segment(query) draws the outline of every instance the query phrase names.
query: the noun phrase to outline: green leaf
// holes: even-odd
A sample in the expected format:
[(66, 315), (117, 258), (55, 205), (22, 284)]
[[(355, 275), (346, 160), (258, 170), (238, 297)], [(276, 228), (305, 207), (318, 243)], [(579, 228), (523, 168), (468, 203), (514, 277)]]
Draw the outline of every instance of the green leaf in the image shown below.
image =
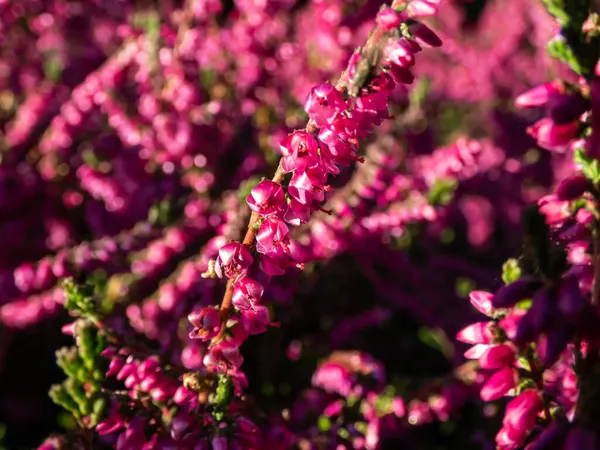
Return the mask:
[(520, 301), (514, 306), (518, 309), (524, 310), (528, 310), (531, 308), (533, 301), (532, 303), (532, 299), (524, 299)]
[(83, 361), (77, 352), (76, 348), (72, 347), (70, 348), (64, 347), (56, 351), (55, 355), (56, 355), (57, 364), (65, 373), (68, 377), (77, 378), (81, 368), (83, 367)]
[(218, 385), (216, 389), (216, 396), (215, 403), (221, 407), (227, 407), (231, 401), (233, 397), (234, 393), (234, 387), (233, 382), (230, 377), (225, 376), (221, 376), (219, 379)]
[(58, 405), (62, 407), (77, 417), (79, 417), (79, 407), (77, 403), (69, 394), (66, 389), (64, 385), (53, 385), (50, 390), (49, 393), (50, 398)]
[(88, 285), (79, 285), (69, 278), (62, 281), (62, 285), (65, 292), (65, 301), (64, 305), (66, 309), (84, 317), (90, 317), (95, 315), (96, 307), (93, 297), (94, 294), (93, 287)]
[(436, 329), (425, 327), (421, 327), (418, 331), (418, 337), (421, 342), (426, 345), (438, 351), (447, 357), (451, 357), (453, 353), (453, 347), (448, 338), (446, 334), (443, 330), (438, 328)]
[(502, 279), (506, 285), (510, 284), (516, 281), (520, 278), (521, 274), (521, 269), (517, 260), (512, 258), (508, 260), (503, 264), (502, 273)]
[(564, 0), (543, 0), (544, 5), (549, 13), (558, 20), (561, 26), (565, 27), (569, 25), (571, 18), (565, 10)]
[(521, 367), (525, 370), (529, 372), (531, 371), (531, 366), (528, 359), (522, 356), (518, 358), (518, 362)]
[(582, 75), (584, 71), (576, 56), (564, 37), (559, 35), (547, 43), (547, 50), (550, 55), (551, 56), (558, 59), (569, 66), (576, 74)]
[(104, 419), (108, 406), (108, 402), (106, 398), (102, 397), (98, 397), (93, 401), (92, 410), (90, 417), (90, 427), (94, 427)]
[(534, 380), (527, 378), (523, 378), (520, 382), (517, 388), (517, 393), (519, 394), (529, 389), (535, 389), (537, 386)]
[(97, 356), (96, 349), (96, 342), (97, 328), (89, 322), (82, 320), (78, 320), (75, 325), (75, 333), (77, 337), (77, 344), (79, 348), (79, 351), (85, 367), (89, 370), (93, 370)]
[(88, 415), (91, 411), (91, 406), (90, 402), (82, 385), (74, 379), (70, 378), (63, 383), (65, 389), (73, 400), (77, 403), (78, 407), (78, 411), (84, 416)]

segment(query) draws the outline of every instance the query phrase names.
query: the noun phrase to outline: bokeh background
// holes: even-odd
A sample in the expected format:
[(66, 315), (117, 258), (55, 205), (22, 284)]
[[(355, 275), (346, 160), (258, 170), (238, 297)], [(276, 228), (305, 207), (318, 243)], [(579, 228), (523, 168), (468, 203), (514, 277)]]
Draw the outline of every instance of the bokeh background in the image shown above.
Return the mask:
[[(312, 85), (338, 77), (354, 48), (365, 40), (381, 0), (212, 0), (191, 2), (103, 0), (0, 0), (0, 422), (4, 426), (2, 445), (8, 449), (35, 448), (48, 434), (72, 428), (73, 420), (47, 397), (49, 387), (65, 377), (56, 365), (54, 351), (73, 341), (60, 330), (69, 320), (57, 282), (66, 275), (95, 283), (103, 293), (105, 311), (127, 322), (154, 344), (156, 351), (192, 371), (201, 365), (201, 348), (187, 337), (190, 327), (185, 317), (193, 308), (218, 303), (224, 284), (199, 277), (221, 243), (240, 236), (248, 216), (243, 200), (251, 184), (275, 171), (279, 140), (306, 120), (301, 106)], [(571, 156), (539, 149), (524, 130), (539, 117), (537, 112), (516, 111), (512, 99), (528, 88), (554, 77), (559, 69), (543, 49), (555, 29), (539, 0), (445, 0), (428, 24), (443, 39), (444, 47), (420, 53), (413, 85), (394, 92), (394, 119), (380, 127), (364, 146), (365, 164), (348, 168), (334, 180), (327, 206), (334, 214), (317, 214), (312, 222), (294, 231), (294, 254), (307, 265), (273, 281), (266, 294), (280, 325), (243, 346), (250, 396), (266, 417), (293, 411), (313, 392), (310, 379), (322, 359), (359, 350), (382, 362), (386, 383), (407, 402), (409, 425), (382, 431), (382, 448), (441, 449), (485, 448), (493, 440), (496, 411), (477, 401), (477, 393), (454, 375), (465, 349), (454, 343), (454, 333), (477, 316), (466, 298), (472, 289), (492, 289), (500, 285), (499, 268), (505, 259), (519, 254), (521, 242), (520, 210), (551, 191), (556, 180), (571, 170)], [(317, 441), (314, 423), (297, 425), (298, 433)]]

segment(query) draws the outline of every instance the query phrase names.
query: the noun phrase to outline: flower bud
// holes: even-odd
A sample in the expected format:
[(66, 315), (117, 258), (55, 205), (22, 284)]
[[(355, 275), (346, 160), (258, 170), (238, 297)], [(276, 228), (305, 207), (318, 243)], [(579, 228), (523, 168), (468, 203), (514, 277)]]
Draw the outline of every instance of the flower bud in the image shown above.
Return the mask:
[(559, 201), (569, 201), (574, 200), (582, 196), (589, 188), (589, 180), (582, 174), (576, 174), (561, 181), (556, 191), (556, 196)]
[(497, 448), (503, 450), (516, 450), (522, 446), (525, 441), (527, 434), (520, 430), (516, 430), (505, 426), (500, 429), (500, 430), (496, 436), (496, 440)]
[(576, 276), (572, 275), (573, 276), (564, 277), (561, 281), (558, 290), (557, 301), (559, 310), (569, 319), (573, 319), (579, 316), (584, 309), (587, 302), (581, 293), (578, 280)]
[(477, 310), (484, 314), (488, 316), (493, 312), (493, 308), (492, 304), (493, 294), (483, 291), (472, 291), (469, 295), (470, 302)]
[(518, 375), (516, 369), (507, 366), (506, 368), (499, 370), (490, 377), (481, 389), (480, 394), (483, 401), (490, 401), (497, 400), (505, 395), (516, 386)]
[(558, 124), (548, 117), (540, 120), (526, 130), (536, 140), (538, 145), (544, 149), (558, 151), (564, 151), (564, 149), (572, 140), (576, 138), (579, 131), (579, 124), (577, 120), (566, 124)]
[(431, 47), (438, 47), (442, 46), (442, 40), (428, 27), (424, 24), (417, 22), (408, 26), (409, 30), (413, 36), (414, 40), (422, 47), (430, 48)]
[(531, 309), (530, 310), (529, 315), (531, 315), (531, 322), (536, 332), (539, 333), (545, 331), (550, 324), (557, 311), (556, 304), (556, 299), (554, 290), (548, 289), (541, 289), (534, 297)]
[(477, 322), (466, 327), (457, 333), (456, 338), (459, 341), (471, 344), (490, 344), (494, 338), (493, 329), (494, 322), (490, 321), (488, 322)]
[(508, 285), (502, 287), (497, 291), (492, 300), (493, 307), (500, 308), (512, 307), (521, 300), (531, 297), (541, 286), (541, 282), (539, 280), (529, 277), (521, 277), (520, 279)]
[(514, 349), (509, 344), (501, 344), (497, 345), (489, 346), (479, 359), (479, 364), (482, 369), (496, 369), (509, 366), (513, 363), (515, 355)]
[(391, 31), (394, 29), (399, 27), (401, 23), (401, 19), (397, 12), (393, 9), (386, 6), (377, 14), (376, 21), (379, 26), (385, 31)]
[(515, 105), (520, 108), (540, 107), (546, 105), (552, 95), (560, 92), (559, 85), (557, 82), (548, 82), (533, 88), (518, 96), (515, 101)]
[(513, 399), (507, 405), (503, 421), (503, 425), (510, 428), (527, 431), (531, 429), (535, 424), (537, 415), (543, 408), (543, 401), (539, 393), (535, 390), (531, 389), (523, 392)]
[(551, 366), (555, 363), (566, 348), (573, 333), (570, 327), (564, 324), (558, 324), (541, 339), (537, 346), (537, 352), (542, 365), (547, 368)]
[(429, 17), (437, 14), (437, 7), (433, 3), (426, 0), (412, 0), (407, 7), (406, 11), (411, 18), (420, 18)]

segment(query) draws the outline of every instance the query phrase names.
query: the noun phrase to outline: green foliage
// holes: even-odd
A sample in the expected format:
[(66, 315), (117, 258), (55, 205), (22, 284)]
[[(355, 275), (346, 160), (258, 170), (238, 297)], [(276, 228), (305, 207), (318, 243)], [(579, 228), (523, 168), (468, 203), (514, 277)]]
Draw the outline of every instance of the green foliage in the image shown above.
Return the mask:
[(108, 403), (101, 393), (101, 386), (106, 368), (106, 360), (100, 355), (107, 345), (105, 336), (93, 323), (85, 319), (80, 319), (75, 323), (74, 330), (76, 338), (76, 347), (62, 348), (56, 352), (57, 363), (67, 375), (67, 379), (61, 384), (53, 386), (50, 391), (50, 396), (53, 401), (68, 411), (82, 425), (82, 418), (89, 417), (85, 426), (92, 427), (102, 420)]
[(94, 289), (92, 285), (77, 285), (71, 278), (63, 281), (66, 299), (65, 306), (68, 310), (81, 316), (73, 325), (73, 331), (75, 338), (76, 346), (60, 348), (56, 353), (57, 364), (63, 371), (67, 377), (62, 383), (52, 386), (49, 393), (52, 400), (69, 412), (80, 426), (92, 428), (103, 419), (108, 403), (101, 390), (107, 363), (105, 358), (100, 355), (108, 346), (105, 332), (98, 328), (98, 320), (96, 314), (96, 304), (93, 299)]
[(444, 331), (438, 328), (435, 329), (426, 327), (421, 327), (418, 331), (418, 337), (421, 342), (426, 345), (438, 351), (448, 358), (452, 357), (453, 353), (453, 348), (452, 344)]
[(165, 226), (171, 223), (178, 215), (178, 211), (171, 199), (166, 198), (154, 204), (149, 210), (148, 219), (152, 224), (160, 226)]
[(455, 190), (457, 186), (456, 180), (452, 179), (444, 179), (442, 178), (435, 181), (435, 182), (427, 194), (428, 201), (431, 205), (436, 206), (441, 206), (449, 204), (451, 201)]
[(598, 160), (589, 156), (585, 154), (585, 149), (582, 147), (578, 147), (574, 153), (574, 159), (575, 163), (581, 166), (583, 174), (596, 185), (600, 181), (600, 164)]
[(581, 65), (576, 55), (565, 38), (561, 36), (558, 36), (548, 42), (546, 49), (551, 56), (566, 64), (575, 72), (582, 76), (585, 70)]
[(224, 421), (226, 419), (229, 406), (234, 397), (234, 385), (232, 380), (230, 377), (223, 375), (219, 375), (214, 397), (212, 402), (213, 406), (212, 414), (215, 420), (218, 422)]
[(531, 367), (530, 363), (528, 359), (522, 356), (521, 355), (518, 359), (518, 362), (520, 366), (521, 367), (525, 370), (529, 372), (531, 371)]
[(224, 376), (220, 376), (216, 390), (216, 396), (215, 401), (217, 405), (227, 407), (232, 400), (234, 395), (234, 386), (232, 381), (230, 377)]
[(513, 258), (511, 258), (504, 263), (502, 269), (502, 278), (503, 282), (507, 285), (512, 283), (516, 281), (520, 278), (521, 274), (521, 269), (517, 260)]
[(93, 317), (96, 315), (97, 307), (95, 301), (93, 300), (94, 290), (93, 286), (89, 284), (81, 285), (76, 284), (73, 279), (68, 278), (68, 279), (63, 280), (62, 284), (66, 297), (64, 305), (67, 310), (81, 317)]
[(237, 192), (238, 200), (242, 206), (244, 205), (248, 196), (253, 188), (263, 179), (257, 176), (252, 176), (242, 182)]
[(583, 26), (589, 16), (590, 0), (543, 0), (544, 5), (550, 14), (556, 18), (561, 27), (560, 35), (550, 41), (547, 47), (550, 55), (565, 63), (576, 73), (585, 76), (590, 76), (600, 55), (600, 44), (597, 33), (593, 30), (589, 33), (583, 32)]
[(515, 308), (523, 310), (529, 310), (531, 307), (533, 303), (533, 300), (531, 299), (524, 299), (520, 301), (515, 305)]

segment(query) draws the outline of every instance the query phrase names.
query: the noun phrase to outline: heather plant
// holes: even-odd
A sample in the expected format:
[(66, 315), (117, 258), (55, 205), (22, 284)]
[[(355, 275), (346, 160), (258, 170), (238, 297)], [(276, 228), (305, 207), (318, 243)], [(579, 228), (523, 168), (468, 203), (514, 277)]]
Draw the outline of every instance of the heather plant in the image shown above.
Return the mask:
[(600, 22), (595, 1), (579, 0), (395, 0), (390, 4), (368, 0), (238, 0), (132, 1), (0, 0), (0, 389), (0, 443), (8, 448), (73, 449), (529, 449), (600, 449), (600, 310), (598, 209), (600, 174)]

